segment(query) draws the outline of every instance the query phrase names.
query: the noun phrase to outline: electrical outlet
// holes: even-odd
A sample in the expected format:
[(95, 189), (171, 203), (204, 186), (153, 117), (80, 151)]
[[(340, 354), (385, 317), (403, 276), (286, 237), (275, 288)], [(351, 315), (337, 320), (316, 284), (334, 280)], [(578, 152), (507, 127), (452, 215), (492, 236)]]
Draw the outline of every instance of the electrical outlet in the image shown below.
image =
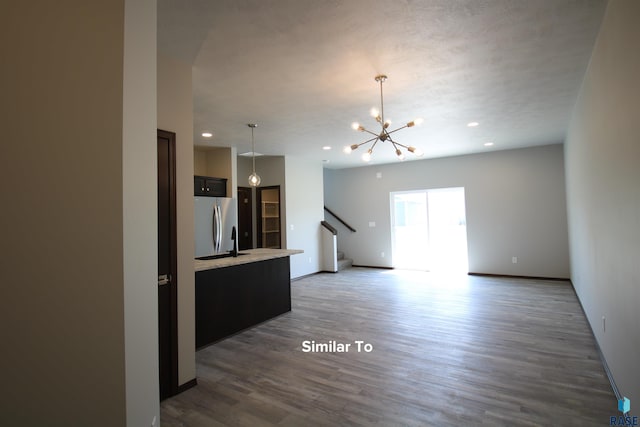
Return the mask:
[(602, 324), (603, 332), (606, 332), (606, 317), (604, 316), (602, 316)]
[(517, 256), (513, 256), (512, 258), (512, 262), (513, 264), (517, 264), (518, 262), (518, 258)]
[(385, 252), (381, 252), (381, 257), (384, 258), (385, 256)]
[(368, 226), (372, 228), (376, 227), (376, 225), (375, 221), (369, 221)]

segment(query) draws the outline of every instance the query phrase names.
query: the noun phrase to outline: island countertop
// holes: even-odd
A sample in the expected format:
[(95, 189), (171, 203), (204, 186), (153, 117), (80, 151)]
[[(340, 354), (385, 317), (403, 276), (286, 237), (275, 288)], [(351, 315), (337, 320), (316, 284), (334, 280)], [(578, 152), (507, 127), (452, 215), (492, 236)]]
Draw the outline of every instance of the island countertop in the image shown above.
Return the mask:
[(194, 260), (195, 272), (201, 271), (225, 267), (240, 265), (266, 260), (285, 257), (305, 252), (303, 250), (293, 249), (279, 249), (257, 248), (259, 249), (254, 249), (239, 251), (240, 254), (246, 254), (235, 257), (230, 257), (208, 260)]

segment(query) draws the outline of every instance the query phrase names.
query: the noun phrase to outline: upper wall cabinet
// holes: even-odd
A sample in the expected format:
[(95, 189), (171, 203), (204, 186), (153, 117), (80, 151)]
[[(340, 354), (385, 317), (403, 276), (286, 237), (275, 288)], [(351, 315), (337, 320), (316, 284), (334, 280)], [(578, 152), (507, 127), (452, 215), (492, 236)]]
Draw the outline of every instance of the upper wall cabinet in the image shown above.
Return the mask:
[(194, 195), (197, 196), (222, 197), (226, 197), (227, 195), (226, 188), (227, 178), (220, 178), (201, 176), (194, 176)]

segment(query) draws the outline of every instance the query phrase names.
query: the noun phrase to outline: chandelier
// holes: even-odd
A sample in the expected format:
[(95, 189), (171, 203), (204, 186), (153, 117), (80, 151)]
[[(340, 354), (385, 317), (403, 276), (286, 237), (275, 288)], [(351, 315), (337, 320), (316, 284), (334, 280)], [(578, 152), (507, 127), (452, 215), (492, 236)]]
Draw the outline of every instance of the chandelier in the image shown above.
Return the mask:
[(255, 149), (254, 134), (254, 130), (258, 125), (251, 123), (246, 125), (251, 128), (252, 155), (252, 174), (248, 177), (248, 182), (251, 187), (256, 187), (260, 185), (261, 180), (260, 176), (256, 173), (255, 166)]
[(344, 152), (349, 153), (365, 144), (372, 143), (368, 150), (362, 155), (362, 159), (366, 162), (370, 162), (373, 150), (378, 142), (389, 142), (392, 146), (399, 160), (405, 160), (404, 154), (400, 148), (401, 147), (419, 157), (423, 155), (423, 151), (418, 148), (404, 145), (392, 139), (391, 134), (405, 128), (422, 124), (422, 119), (416, 119), (396, 129), (389, 131), (388, 129), (391, 123), (389, 120), (385, 120), (384, 114), (383, 95), (383, 82), (387, 79), (387, 75), (377, 75), (374, 80), (380, 83), (380, 111), (373, 107), (370, 112), (372, 117), (381, 125), (381, 129), (380, 133), (373, 132), (356, 122), (351, 125), (354, 130), (371, 134), (373, 137), (361, 143), (345, 147)]

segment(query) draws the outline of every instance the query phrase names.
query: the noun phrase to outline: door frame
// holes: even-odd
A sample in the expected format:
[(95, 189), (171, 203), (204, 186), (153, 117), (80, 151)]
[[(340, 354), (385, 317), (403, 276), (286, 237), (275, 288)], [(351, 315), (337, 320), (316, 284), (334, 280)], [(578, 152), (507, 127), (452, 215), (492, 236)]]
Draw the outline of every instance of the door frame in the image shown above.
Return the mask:
[(167, 139), (169, 146), (169, 168), (168, 172), (169, 176), (169, 223), (170, 233), (169, 240), (171, 257), (170, 262), (171, 269), (169, 313), (170, 319), (170, 374), (169, 394), (167, 397), (175, 395), (179, 392), (178, 375), (178, 322), (177, 303), (178, 297), (177, 288), (178, 284), (177, 277), (177, 221), (176, 214), (177, 210), (176, 205), (176, 133), (158, 129), (157, 132), (157, 137)]

